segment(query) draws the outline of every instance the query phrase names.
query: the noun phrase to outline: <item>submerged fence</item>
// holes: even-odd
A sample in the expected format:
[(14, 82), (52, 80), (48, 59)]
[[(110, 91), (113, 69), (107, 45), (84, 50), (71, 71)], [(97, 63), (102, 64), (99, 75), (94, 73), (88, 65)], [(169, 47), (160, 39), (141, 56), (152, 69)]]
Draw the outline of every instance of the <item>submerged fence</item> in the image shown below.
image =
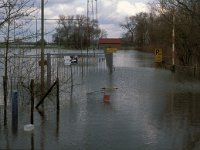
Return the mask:
[[(70, 87), (73, 86), (72, 84), (76, 85), (76, 80), (84, 77), (88, 73), (93, 72), (97, 72), (103, 69), (103, 70), (107, 71), (106, 63), (105, 58), (103, 51), (100, 51), (96, 53), (83, 51), (68, 52), (64, 51), (57, 51), (49, 50), (45, 56), (46, 60), (45, 61), (45, 83), (46, 91), (50, 87), (52, 83), (56, 81), (58, 77), (60, 81), (60, 92), (64, 94), (70, 93)], [(40, 97), (40, 62), (39, 64), (40, 58), (40, 54), (38, 53), (31, 54), (32, 52), (26, 53), (20, 53), (9, 56), (8, 65), (8, 86), (9, 94), (8, 103), (12, 96), (12, 91), (17, 89), (21, 103), (27, 103), (30, 98), (30, 90), (29, 86), (32, 78), (35, 80), (36, 97)], [(3, 105), (3, 86), (4, 66), (4, 58), (1, 54), (0, 61), (1, 59), (0, 72), (1, 70), (0, 77), (0, 91), (2, 94), (0, 94), (0, 105)], [(71, 56), (73, 55), (78, 56), (78, 63), (70, 65), (65, 65), (64, 60), (64, 56)]]

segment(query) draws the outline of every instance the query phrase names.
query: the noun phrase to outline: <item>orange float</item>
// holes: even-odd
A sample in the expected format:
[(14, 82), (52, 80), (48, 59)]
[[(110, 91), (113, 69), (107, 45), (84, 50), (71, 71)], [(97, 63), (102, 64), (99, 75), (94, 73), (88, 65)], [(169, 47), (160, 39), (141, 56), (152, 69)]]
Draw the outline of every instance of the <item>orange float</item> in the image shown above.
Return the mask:
[(109, 103), (110, 99), (110, 95), (104, 95), (103, 100), (105, 103)]

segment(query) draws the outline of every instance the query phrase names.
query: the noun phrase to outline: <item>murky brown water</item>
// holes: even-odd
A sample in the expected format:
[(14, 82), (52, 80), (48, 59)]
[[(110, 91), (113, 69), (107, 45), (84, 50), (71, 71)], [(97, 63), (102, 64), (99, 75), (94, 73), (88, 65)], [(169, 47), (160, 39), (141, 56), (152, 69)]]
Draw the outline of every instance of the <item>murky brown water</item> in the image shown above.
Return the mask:
[[(87, 75), (82, 78), (76, 78), (74, 82), (73, 96), (61, 96), (60, 109), (59, 113), (56, 110), (54, 97), (49, 101), (45, 101), (43, 112), (40, 114), (36, 109), (34, 114), (35, 130), (30, 133), (24, 131), (22, 127), (30, 122), (30, 106), (28, 102), (26, 107), (19, 107), (18, 125), (17, 130), (12, 130), (11, 112), (8, 107), (6, 125), (2, 105), (0, 111), (0, 149), (59, 149), (82, 150), (148, 150), (200, 150), (200, 82), (193, 78), (180, 77), (167, 70), (163, 70), (158, 68), (154, 68), (153, 57), (151, 54), (134, 51), (118, 51), (114, 56), (113, 64), (115, 68), (112, 75), (103, 69), (96, 71), (90, 71)], [(104, 92), (111, 97), (109, 103), (103, 103)]]

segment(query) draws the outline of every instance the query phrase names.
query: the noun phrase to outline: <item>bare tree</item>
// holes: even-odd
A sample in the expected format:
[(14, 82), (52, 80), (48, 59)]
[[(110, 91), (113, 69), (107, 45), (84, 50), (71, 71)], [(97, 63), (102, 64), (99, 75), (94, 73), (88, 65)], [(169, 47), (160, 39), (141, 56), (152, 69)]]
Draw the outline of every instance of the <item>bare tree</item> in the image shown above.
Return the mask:
[[(26, 17), (31, 16), (29, 15), (35, 11), (34, 7), (34, 3), (30, 0), (1, 0), (0, 5), (0, 28), (2, 33), (4, 33), (5, 44), (4, 59), (4, 78), (3, 82), (4, 92), (4, 97), (5, 109), (7, 106), (7, 100), (8, 82), (8, 57), (11, 42), (12, 42), (15, 40), (11, 38), (11, 31), (16, 29), (16, 28), (15, 24), (16, 20), (20, 20)], [(24, 24), (19, 24), (17, 25), (21, 26)]]
[(200, 1), (198, 0), (158, 0), (158, 2), (163, 9), (164, 10), (165, 10), (162, 14), (162, 16), (166, 16), (167, 13), (170, 17), (167, 19), (168, 23), (172, 24), (172, 16), (175, 18), (175, 23), (174, 21), (176, 37), (175, 41), (176, 45), (176, 50), (178, 61), (183, 65), (194, 65), (198, 63), (199, 63), (200, 53), (199, 55), (200, 41), (200, 37), (198, 33), (199, 33), (200, 29)]
[(130, 33), (130, 42), (133, 43), (134, 39), (134, 35), (135, 29), (137, 25), (136, 18), (135, 16), (130, 16), (132, 17), (126, 17), (125, 19), (125, 23), (121, 23), (120, 26), (122, 29), (127, 30), (126, 33), (127, 31), (126, 35), (128, 36)]
[(74, 48), (80, 48), (82, 44), (83, 47), (88, 47), (91, 41), (94, 43), (101, 35), (102, 30), (99, 28), (98, 23), (96, 20), (89, 20), (89, 22), (87, 22), (87, 17), (81, 15), (63, 16), (64, 15), (60, 16), (59, 15), (58, 26), (56, 29), (56, 33), (53, 35), (53, 39), (55, 43), (62, 45), (69, 48), (69, 47)]

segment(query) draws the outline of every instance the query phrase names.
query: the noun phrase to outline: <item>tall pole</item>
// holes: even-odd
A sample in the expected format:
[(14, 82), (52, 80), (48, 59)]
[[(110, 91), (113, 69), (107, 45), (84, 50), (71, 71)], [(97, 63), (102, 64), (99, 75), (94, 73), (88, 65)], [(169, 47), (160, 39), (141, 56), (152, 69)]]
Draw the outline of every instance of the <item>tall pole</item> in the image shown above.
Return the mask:
[(45, 91), (44, 76), (44, 0), (41, 0), (41, 64), (40, 62), (41, 68), (41, 97), (43, 97)]
[[(95, 19), (97, 22), (97, 18), (94, 17), (97, 17), (97, 13), (98, 12), (95, 13), (95, 11), (97, 11), (97, 6), (97, 0), (95, 0), (96, 4), (96, 9), (94, 9), (95, 5), (94, 7), (94, 0), (87, 0), (87, 28), (88, 28), (87, 30), (88, 34), (87, 32), (88, 40), (88, 46), (89, 44), (88, 48), (90, 45), (93, 47), (93, 52), (94, 50), (94, 31), (91, 30), (90, 27), (89, 21), (91, 20), (91, 28), (93, 28), (94, 30), (95, 26)], [(94, 16), (94, 12), (95, 14)], [(88, 54), (88, 51), (87, 52)], [(95, 56), (95, 53), (94, 54)]]
[(88, 57), (89, 45), (90, 41), (89, 32), (89, 8), (90, 0), (87, 0), (87, 68), (88, 66)]
[[(38, 41), (37, 37), (38, 39), (38, 32), (37, 34), (38, 29), (37, 24), (37, 17), (36, 19), (36, 30), (35, 28), (36, 32), (36, 36), (35, 39), (36, 37), (35, 41), (36, 39), (35, 43), (39, 42)], [(36, 46), (36, 62), (38, 62), (38, 48)], [(36, 64), (36, 77), (38, 77), (38, 66)]]
[(175, 15), (173, 11), (173, 23), (172, 27), (173, 25), (172, 30), (172, 71), (175, 71)]
[(97, 0), (95, 0), (96, 2), (96, 21), (98, 21), (98, 5)]
[[(97, 27), (98, 29), (98, 5), (97, 0), (95, 0), (96, 2), (96, 17), (95, 20), (96, 18)], [(96, 35), (95, 40), (96, 38), (96, 44), (95, 42), (96, 46), (95, 44), (97, 50), (98, 48), (98, 37)]]

